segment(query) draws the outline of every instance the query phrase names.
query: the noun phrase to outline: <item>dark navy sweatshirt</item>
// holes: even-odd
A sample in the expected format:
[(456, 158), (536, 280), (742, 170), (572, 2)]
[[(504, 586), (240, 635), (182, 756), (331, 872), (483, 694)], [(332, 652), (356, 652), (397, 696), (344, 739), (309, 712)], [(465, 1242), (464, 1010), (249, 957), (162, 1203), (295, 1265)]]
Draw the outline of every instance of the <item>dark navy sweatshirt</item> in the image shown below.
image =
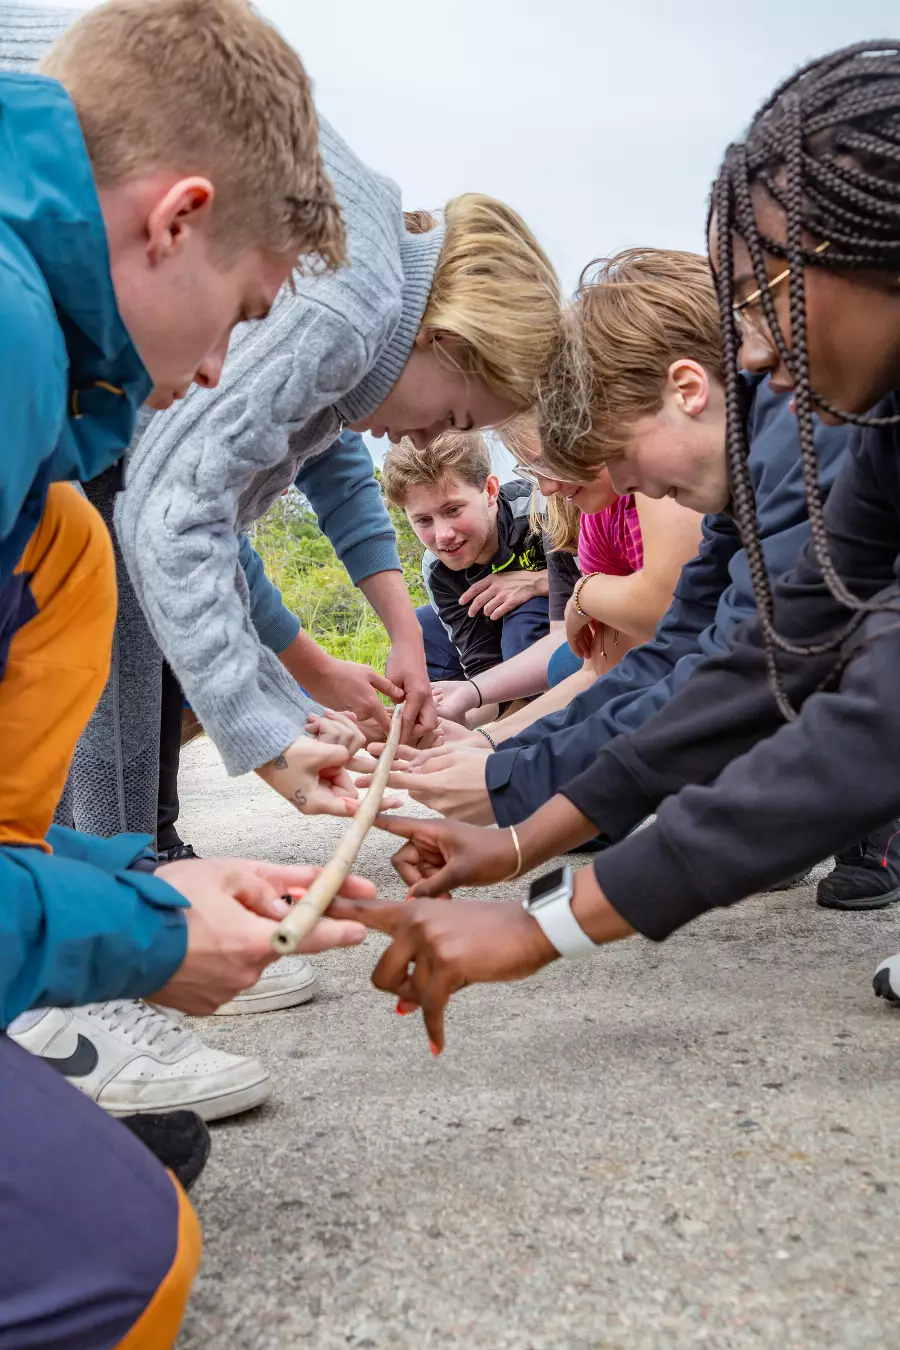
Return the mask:
[[(755, 601), (745, 552), (735, 523), (725, 514), (706, 515), (698, 556), (683, 567), (671, 604), (651, 641), (627, 653), (616, 667), (560, 711), (543, 718), (487, 759), (487, 783), (496, 819), (502, 826), (520, 822), (592, 764), (597, 754), (617, 736), (638, 731), (679, 693), (705, 659), (725, 652), (738, 625), (756, 614)], [(800, 468), (796, 423), (785, 396), (772, 394), (766, 385), (754, 380), (749, 386), (748, 432), (750, 469), (768, 571), (773, 580), (794, 565), (809, 533)], [(847, 428), (816, 426), (816, 439), (821, 484), (826, 492), (832, 486), (849, 440)]]
[[(596, 857), (595, 874), (613, 906), (640, 932), (659, 940), (704, 911), (734, 902), (860, 838), (900, 812), (900, 709), (897, 697), (900, 664), (900, 427), (857, 428), (825, 508), (830, 552), (838, 572), (855, 596), (895, 604), (895, 612), (869, 614), (838, 654), (778, 656), (783, 682), (800, 717), (790, 723), (783, 722), (768, 683), (759, 624), (754, 620), (739, 628), (728, 651), (704, 663), (678, 695), (638, 733), (612, 741), (564, 792), (608, 837), (622, 841)], [(795, 643), (818, 644), (843, 631), (850, 615), (828, 590), (809, 542), (794, 567), (774, 588), (776, 629)], [(875, 409), (875, 416), (898, 416), (900, 395), (894, 392)], [(639, 834), (622, 838), (637, 822), (659, 807), (658, 820)]]

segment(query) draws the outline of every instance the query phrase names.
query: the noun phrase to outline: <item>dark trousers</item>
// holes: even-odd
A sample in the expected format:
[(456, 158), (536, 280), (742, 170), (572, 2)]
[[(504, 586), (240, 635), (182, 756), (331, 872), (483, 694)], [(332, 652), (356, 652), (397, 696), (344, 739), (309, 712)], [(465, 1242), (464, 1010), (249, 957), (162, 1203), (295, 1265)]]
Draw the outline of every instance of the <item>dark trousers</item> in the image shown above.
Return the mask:
[(183, 692), (170, 666), (166, 662), (163, 667), (159, 751), (159, 782), (157, 820), (157, 849), (166, 850), (178, 845), (181, 841), (175, 827), (179, 814), (178, 781), (184, 702)]
[(7, 1350), (91, 1350), (123, 1344), (166, 1350), (173, 1345), (188, 1292), (200, 1258), (199, 1225), (182, 1191), (142, 1143), (45, 1063), (0, 1033), (0, 1343)]

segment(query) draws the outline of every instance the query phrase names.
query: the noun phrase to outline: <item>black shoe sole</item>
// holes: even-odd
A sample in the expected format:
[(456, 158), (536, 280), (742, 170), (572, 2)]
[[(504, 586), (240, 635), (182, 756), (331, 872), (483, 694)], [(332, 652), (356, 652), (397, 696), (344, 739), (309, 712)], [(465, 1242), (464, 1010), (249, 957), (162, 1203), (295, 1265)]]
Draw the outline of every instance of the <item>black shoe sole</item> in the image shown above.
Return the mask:
[(886, 893), (853, 899), (842, 900), (830, 897), (821, 898), (817, 892), (816, 903), (821, 907), (845, 911), (861, 911), (882, 909), (900, 902), (900, 886)]
[(183, 1109), (171, 1112), (138, 1114), (121, 1117), (121, 1121), (157, 1158), (161, 1163), (175, 1175), (185, 1191), (189, 1191), (203, 1170), (210, 1154), (211, 1138), (206, 1124), (195, 1112)]
[(883, 998), (894, 1006), (900, 1005), (900, 999), (894, 991), (890, 982), (890, 975), (887, 969), (876, 971), (873, 981), (873, 989), (877, 997)]

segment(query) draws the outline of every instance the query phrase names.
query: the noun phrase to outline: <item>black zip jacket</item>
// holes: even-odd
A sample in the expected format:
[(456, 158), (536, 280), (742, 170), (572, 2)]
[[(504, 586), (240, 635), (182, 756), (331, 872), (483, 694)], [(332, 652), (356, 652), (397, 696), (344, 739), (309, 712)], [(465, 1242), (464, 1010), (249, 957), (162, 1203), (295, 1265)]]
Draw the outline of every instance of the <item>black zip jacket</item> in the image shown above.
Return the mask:
[(492, 620), (481, 611), (471, 618), (466, 607), (459, 604), (459, 597), (476, 582), (495, 573), (523, 570), (538, 571), (547, 569), (543, 540), (530, 529), (531, 485), (520, 479), (515, 479), (500, 486), (497, 512), (498, 548), (492, 560), (457, 572), (448, 567), (428, 550), (423, 557), (423, 577), (430, 600), (458, 654), (466, 676), (470, 678), (501, 663), (504, 658), (502, 648), (502, 621)]
[[(698, 666), (683, 690), (640, 730), (612, 741), (587, 770), (561, 790), (616, 845), (596, 856), (595, 876), (614, 908), (640, 932), (658, 941), (706, 910), (736, 902), (866, 835), (900, 810), (900, 613), (869, 615), (845, 647), (851, 659), (827, 693), (819, 688), (835, 672), (837, 654), (813, 657), (778, 656), (784, 684), (801, 717), (789, 725), (782, 720), (767, 682), (760, 627), (755, 619), (738, 627), (728, 651)], [(865, 599), (900, 593), (900, 428), (858, 428), (825, 508), (833, 562), (852, 592)], [(829, 593), (808, 543), (794, 568), (775, 587), (775, 620), (778, 631), (801, 644), (821, 641), (841, 630), (851, 616)], [(894, 392), (875, 411), (881, 416), (900, 413), (900, 394)], [(625, 839), (633, 827), (658, 807), (657, 822)]]

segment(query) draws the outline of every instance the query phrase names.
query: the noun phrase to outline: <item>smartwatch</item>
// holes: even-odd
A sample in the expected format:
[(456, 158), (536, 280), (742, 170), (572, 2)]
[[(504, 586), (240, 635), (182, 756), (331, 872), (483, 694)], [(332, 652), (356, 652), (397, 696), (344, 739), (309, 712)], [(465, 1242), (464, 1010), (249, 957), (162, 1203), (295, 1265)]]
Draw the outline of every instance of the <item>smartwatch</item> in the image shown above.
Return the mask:
[(578, 959), (596, 951), (598, 947), (580, 925), (572, 912), (571, 903), (574, 888), (572, 867), (567, 865), (554, 870), (531, 884), (528, 896), (523, 902), (523, 907), (537, 921), (545, 935), (561, 956), (570, 959)]

